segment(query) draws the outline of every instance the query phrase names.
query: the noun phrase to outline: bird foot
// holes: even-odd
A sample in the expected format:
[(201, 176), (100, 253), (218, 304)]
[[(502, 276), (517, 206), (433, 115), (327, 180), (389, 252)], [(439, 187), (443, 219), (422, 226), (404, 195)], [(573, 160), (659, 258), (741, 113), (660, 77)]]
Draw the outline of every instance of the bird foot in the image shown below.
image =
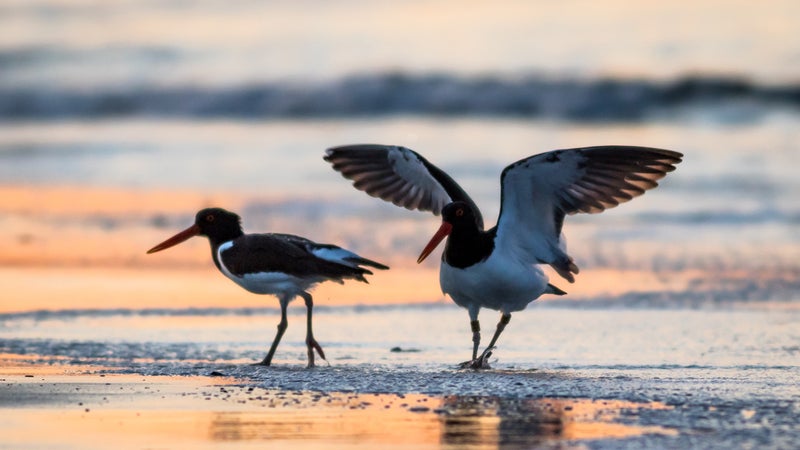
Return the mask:
[(488, 360), (492, 354), (492, 347), (484, 351), (479, 357), (473, 360), (463, 362), (459, 364), (459, 369), (472, 369), (474, 370), (491, 369)]
[(306, 341), (308, 348), (308, 361), (307, 368), (311, 368), (315, 367), (314, 355), (314, 351), (316, 351), (320, 358), (326, 362), (330, 367), (330, 363), (326, 359), (323, 349), (315, 339), (311, 338)]

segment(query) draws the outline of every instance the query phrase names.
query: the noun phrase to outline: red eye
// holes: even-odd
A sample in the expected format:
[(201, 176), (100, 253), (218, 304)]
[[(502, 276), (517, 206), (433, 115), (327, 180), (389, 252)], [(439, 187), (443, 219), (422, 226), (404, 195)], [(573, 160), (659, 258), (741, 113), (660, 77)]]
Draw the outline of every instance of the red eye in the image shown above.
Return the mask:
[(206, 216), (206, 221), (209, 222), (213, 222), (215, 220), (215, 216), (211, 214), (210, 214)]
[(464, 210), (462, 208), (458, 208), (460, 209), (457, 209), (455, 215), (458, 217), (462, 217), (464, 214)]

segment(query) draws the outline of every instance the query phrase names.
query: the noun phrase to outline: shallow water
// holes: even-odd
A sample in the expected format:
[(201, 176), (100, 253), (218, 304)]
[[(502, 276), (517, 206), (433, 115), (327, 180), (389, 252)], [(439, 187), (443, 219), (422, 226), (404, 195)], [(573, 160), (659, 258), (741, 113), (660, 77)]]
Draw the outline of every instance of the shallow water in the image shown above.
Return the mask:
[[(259, 361), (272, 339), (278, 313), (273, 310), (236, 310), (201, 312), (140, 311), (4, 316), (1, 352), (116, 368), (124, 372), (172, 375), (202, 375), (216, 370), (276, 388), (339, 391), (528, 396), (530, 388), (519, 389), (512, 385), (484, 383), (483, 379), (454, 370), (458, 362), (468, 359), (471, 346), (467, 314), (453, 306), (421, 306), (411, 307), (319, 308), (316, 315), (315, 333), (330, 359), (316, 371), (297, 371), (305, 365), (304, 310), (296, 307), (290, 317), (290, 327), (277, 353), (274, 369), (249, 368), (248, 363)], [(644, 390), (623, 395), (625, 400), (661, 397), (652, 387), (677, 376), (686, 377), (682, 383), (696, 383), (714, 389), (722, 385), (730, 398), (758, 398), (767, 394), (792, 398), (800, 393), (791, 383), (800, 369), (796, 359), (800, 337), (797, 332), (800, 314), (797, 310), (595, 310), (534, 307), (515, 315), (493, 355), (494, 376), (554, 376), (569, 386), (561, 396), (604, 397), (601, 386), (583, 386), (575, 379), (588, 378), (607, 380), (609, 385), (637, 379)], [(739, 377), (750, 380), (732, 392), (726, 384)], [(496, 318), (484, 312), (484, 331), (488, 333)], [(428, 377), (434, 373), (443, 384), (431, 383)], [(537, 397), (546, 393), (535, 390)]]
[[(663, 370), (674, 368), (719, 368), (745, 370), (753, 367), (795, 369), (800, 335), (796, 332), (800, 310), (739, 308), (719, 310), (677, 309), (600, 309), (568, 308), (536, 304), (514, 315), (495, 352), (495, 368), (536, 369), (608, 369), (642, 367)], [(213, 309), (209, 310), (143, 310), (15, 314), (0, 315), (3, 326), (0, 335), (4, 353), (47, 355), (105, 365), (141, 361), (142, 370), (150, 363), (186, 370), (180, 366), (194, 362), (206, 364), (237, 364), (259, 360), (272, 339), (279, 315), (277, 309)], [(315, 307), (315, 333), (333, 366), (411, 367), (420, 370), (445, 370), (468, 358), (472, 346), (467, 313), (454, 306), (445, 304), (409, 306)], [(302, 365), (305, 358), (305, 307), (292, 307), (289, 328), (277, 356), (281, 365)], [(485, 340), (489, 337), (499, 316), (486, 310), (481, 316)], [(379, 392), (389, 387), (374, 386)]]
[[(225, 376), (242, 389), (241, 394), (224, 394), (230, 403), (255, 401), (253, 389), (277, 390), (279, 394), (257, 395), (288, 412), (284, 422), (302, 424), (312, 415), (323, 421), (331, 412), (297, 396), (280, 393), (321, 393), (323, 399), (338, 393), (413, 395), (391, 407), (416, 413), (403, 419), (402, 430), (435, 427), (440, 445), (523, 445), (579, 442), (593, 448), (636, 446), (690, 446), (759, 445), (781, 449), (798, 438), (800, 402), (798, 351), (800, 344), (800, 310), (742, 307), (723, 309), (591, 309), (537, 306), (514, 315), (491, 360), (494, 369), (480, 372), (456, 369), (456, 364), (467, 357), (471, 346), (466, 314), (450, 304), (388, 307), (339, 307), (319, 308), (314, 330), (329, 359), (313, 369), (306, 369), (302, 308), (292, 308), (289, 327), (271, 368), (250, 365), (263, 356), (278, 316), (273, 309), (190, 311), (149, 310), (14, 314), (3, 315), (0, 336), (0, 353), (38, 365), (93, 367), (106, 372), (152, 376)], [(219, 416), (219, 421), (247, 417), (273, 431), (258, 433), (238, 422), (214, 429), (239, 433), (232, 440), (275, 442), (283, 433), (271, 417), (257, 411), (251, 416)], [(353, 438), (351, 425), (334, 432), (321, 425), (289, 439), (304, 443)], [(594, 433), (581, 429), (581, 419), (610, 425)], [(372, 431), (352, 442), (362, 444), (383, 435)], [(367, 416), (381, 424), (392, 419), (374, 411)], [(569, 414), (573, 407), (578, 415), (577, 429), (560, 428), (577, 419)], [(360, 398), (357, 402), (382, 405), (386, 400)], [(484, 330), (496, 317), (484, 313)], [(553, 404), (567, 408), (553, 417)], [(414, 400), (416, 394), (427, 394), (431, 400)], [(614, 431), (616, 425), (634, 428)]]
[[(7, 382), (0, 390), (0, 410), (13, 412), (0, 426), (5, 444), (18, 447), (103, 448), (96, 438), (108, 434), (121, 441), (120, 448), (138, 448), (154, 446), (191, 446), (195, 448), (259, 448), (265, 445), (298, 448), (326, 448), (390, 446), (394, 448), (492, 448), (509, 444), (585, 448), (580, 445), (585, 441), (676, 435), (674, 430), (658, 426), (633, 424), (630, 420), (653, 410), (668, 410), (673, 408), (659, 402), (550, 398), (522, 399), (464, 396), (432, 396), (421, 394), (379, 394), (288, 391), (236, 385), (231, 378), (141, 376), (86, 373), (78, 376), (21, 366), (17, 368), (28, 377), (3, 369), (3, 381)], [(43, 422), (52, 422), (49, 434), (43, 435), (37, 430)]]

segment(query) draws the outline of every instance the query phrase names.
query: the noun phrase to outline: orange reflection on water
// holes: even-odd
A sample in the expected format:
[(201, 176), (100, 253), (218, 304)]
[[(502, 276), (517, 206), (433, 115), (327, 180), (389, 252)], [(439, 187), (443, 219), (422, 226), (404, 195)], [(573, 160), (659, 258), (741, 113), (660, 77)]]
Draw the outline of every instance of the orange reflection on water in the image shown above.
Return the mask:
[(523, 399), (452, 396), (445, 398), (443, 406), (449, 413), (441, 418), (443, 426), (442, 436), (445, 443), (456, 445), (467, 445), (479, 442), (495, 442), (499, 444), (530, 446), (542, 445), (547, 442), (631, 437), (649, 433), (660, 434), (678, 434), (673, 430), (663, 428), (623, 424), (618, 421), (624, 411), (633, 416), (643, 409), (670, 409), (661, 402), (639, 403), (620, 400), (603, 400), (556, 398)]
[[(274, 297), (254, 295), (244, 291), (218, 272), (211, 261), (208, 243), (203, 238), (193, 239), (172, 251), (146, 256), (145, 250), (188, 225), (168, 226), (157, 222), (180, 214), (192, 218), (197, 208), (218, 204), (235, 211), (241, 210), (252, 198), (228, 194), (208, 195), (199, 193), (116, 189), (96, 189), (85, 187), (50, 187), (0, 186), (0, 214), (4, 214), (0, 237), (3, 244), (0, 254), (0, 278), (6, 294), (0, 300), (0, 312), (48, 309), (117, 308), (253, 307), (278, 305)], [(395, 268), (387, 272), (379, 272), (370, 277), (370, 284), (351, 281), (343, 285), (324, 283), (313, 292), (319, 304), (355, 304), (410, 303), (433, 300), (440, 297), (436, 274), (425, 268)], [(341, 227), (353, 226), (352, 219), (344, 218)], [(292, 228), (278, 220), (284, 231)], [(371, 258), (393, 264), (369, 253)], [(368, 228), (361, 220), (360, 228)], [(267, 201), (263, 195), (258, 201)]]
[(180, 214), (193, 215), (195, 207), (215, 204), (230, 205), (231, 209), (241, 205), (234, 197), (170, 191), (152, 191), (61, 186), (53, 187), (0, 186), (0, 214), (4, 214), (0, 238), (4, 243), (0, 255), (0, 266), (74, 266), (129, 267), (144, 261), (144, 253), (165, 231), (160, 232), (156, 222), (169, 215)]
[[(185, 227), (158, 223), (159, 217), (192, 216), (197, 207), (218, 204), (237, 211), (253, 199), (227, 194), (210, 195), (185, 192), (112, 189), (96, 189), (85, 187), (50, 187), (0, 186), (0, 212), (5, 214), (0, 238), (4, 243), (0, 257), (0, 278), (6, 294), (0, 299), (0, 312), (47, 309), (118, 308), (253, 307), (278, 305), (274, 298), (247, 293), (218, 273), (211, 261), (208, 244), (201, 238), (191, 240), (174, 249), (154, 255), (146, 255), (145, 250)], [(324, 282), (313, 291), (318, 304), (334, 305), (353, 304), (403, 304), (446, 300), (439, 289), (437, 252), (428, 264), (416, 265), (411, 257), (398, 253), (392, 239), (412, 240), (419, 232), (419, 224), (391, 220), (392, 232), (386, 234), (379, 224), (347, 216), (325, 219), (336, 222), (334, 226), (320, 227), (328, 233), (314, 238), (344, 245), (356, 235), (365, 255), (392, 266), (390, 271), (376, 271), (367, 284), (350, 281), (342, 285)], [(560, 283), (572, 299), (588, 298), (599, 293), (610, 294), (650, 289), (665, 282), (649, 272), (623, 272), (608, 270), (585, 270), (574, 285)], [(277, 217), (274, 224), (280, 232), (293, 229), (287, 218)], [(410, 242), (404, 252), (415, 255), (418, 250)], [(677, 281), (678, 288), (686, 283)]]
[[(225, 193), (211, 195), (187, 192), (114, 189), (95, 189), (87, 187), (50, 187), (0, 186), (0, 213), (3, 220), (0, 236), (3, 245), (0, 254), (0, 278), (6, 294), (0, 299), (0, 312), (49, 309), (112, 308), (255, 307), (277, 305), (275, 298), (247, 293), (218, 273), (211, 260), (208, 243), (202, 238), (193, 239), (174, 249), (147, 256), (145, 250), (188, 225), (171, 223), (179, 216), (192, 217), (198, 207), (221, 204), (232, 210), (240, 210), (256, 199)], [(330, 216), (315, 224), (295, 223), (297, 218), (277, 215), (265, 227), (281, 232), (290, 230), (323, 242), (332, 242), (348, 247), (355, 244), (365, 256), (388, 264), (393, 269), (369, 277), (369, 284), (350, 281), (343, 285), (324, 283), (315, 288), (314, 295), (319, 304), (335, 305), (356, 304), (402, 304), (439, 301), (449, 302), (440, 292), (438, 276), (439, 249), (422, 265), (415, 264), (414, 259), (427, 235), (420, 234), (428, 223), (381, 218), (366, 219), (352, 216)], [(713, 284), (697, 284), (697, 280), (719, 279), (723, 273), (712, 277), (699, 271), (655, 272), (647, 268), (640, 270), (623, 270), (589, 267), (582, 271), (575, 284), (569, 284), (550, 272), (551, 281), (569, 294), (559, 300), (585, 300), (604, 295), (614, 296), (630, 292), (675, 291), (715, 289)], [(745, 274), (731, 274), (727, 278), (775, 277), (775, 273), (761, 274), (751, 271)], [(267, 205), (271, 200), (259, 196), (257, 201)], [(554, 297), (545, 295), (538, 302), (545, 302)]]
[[(33, 310), (139, 308), (277, 307), (277, 300), (274, 296), (252, 294), (242, 289), (220, 274), (208, 258), (207, 267), (167, 269), (163, 268), (83, 267), (0, 267), (0, 282), (4, 287), (5, 294), (0, 300), (0, 313)], [(436, 301), (451, 302), (442, 295), (439, 285), (437, 267), (401, 268), (378, 272), (369, 277), (369, 284), (349, 281), (342, 285), (334, 283), (322, 283), (311, 292), (317, 305), (394, 304), (428, 303)], [(647, 291), (656, 287), (678, 290), (687, 285), (692, 279), (685, 274), (675, 274), (665, 281), (646, 271), (626, 271), (596, 270), (583, 272), (576, 284), (562, 286), (570, 295), (559, 298), (585, 302), (597, 295), (616, 295), (632, 291)], [(544, 296), (537, 302), (547, 302), (553, 296)]]
[[(0, 425), (5, 444), (18, 447), (105, 448), (112, 441), (116, 448), (183, 447), (201, 448), (232, 444), (241, 446), (285, 445), (294, 448), (334, 448), (353, 445), (370, 447), (495, 448), (508, 445), (529, 447), (546, 444), (575, 443), (585, 440), (622, 438), (648, 434), (674, 435), (676, 431), (660, 427), (635, 425), (639, 412), (645, 409), (666, 409), (670, 407), (658, 402), (636, 403), (626, 401), (558, 398), (523, 399), (462, 396), (437, 397), (418, 394), (371, 394), (269, 390), (238, 385), (232, 379), (199, 377), (146, 377), (138, 375), (59, 374), (50, 369), (36, 366), (8, 367), (9, 360), (5, 358), (0, 366), (0, 375), (7, 384), (0, 392), (0, 411), (6, 419)], [(48, 433), (41, 433), (42, 424), (47, 424)], [(618, 422), (624, 412), (627, 424)]]
[(110, 188), (97, 188), (74, 186), (41, 186), (31, 187), (19, 185), (0, 185), (0, 211), (21, 214), (28, 216), (60, 216), (75, 217), (87, 214), (142, 214), (153, 215), (192, 209), (193, 205), (216, 204), (224, 205), (234, 203), (232, 207), (239, 204), (235, 196), (223, 194), (195, 193), (186, 191), (163, 191)]
[[(5, 294), (0, 300), (0, 313), (38, 310), (131, 308), (136, 309), (159, 308), (256, 307), (279, 307), (275, 296), (252, 294), (240, 288), (217, 271), (209, 260), (209, 267), (202, 269), (182, 269), (166, 270), (150, 269), (47, 267), (0, 268), (0, 278)], [(316, 305), (401, 304), (429, 302), (441, 298), (436, 273), (398, 269), (383, 272), (370, 278), (370, 284), (349, 282), (344, 285), (325, 282), (312, 291)]]

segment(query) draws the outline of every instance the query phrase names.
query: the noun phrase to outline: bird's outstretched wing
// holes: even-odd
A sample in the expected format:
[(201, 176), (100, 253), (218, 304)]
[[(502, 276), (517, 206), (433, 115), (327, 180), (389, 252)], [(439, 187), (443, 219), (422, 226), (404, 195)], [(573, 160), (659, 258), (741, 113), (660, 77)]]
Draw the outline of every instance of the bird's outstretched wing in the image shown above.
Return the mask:
[(572, 282), (578, 269), (567, 254), (561, 231), (565, 215), (579, 213), (598, 213), (628, 201), (657, 186), (657, 181), (673, 170), (682, 159), (682, 153), (662, 149), (628, 146), (599, 146), (551, 151), (526, 158), (505, 167), (501, 177), (501, 208), (497, 224), (497, 245), (514, 249), (516, 254), (521, 254), (532, 263), (549, 263), (563, 277)]
[(483, 229), (483, 221), (478, 208), (465, 191), (447, 174), (414, 151), (404, 147), (373, 144), (361, 144), (335, 147), (327, 149), (324, 158), (329, 163), (346, 178), (352, 180), (355, 188), (399, 206), (412, 210), (430, 211), (439, 216), (443, 207), (453, 201), (463, 201), (469, 203), (475, 210), (479, 228)]

